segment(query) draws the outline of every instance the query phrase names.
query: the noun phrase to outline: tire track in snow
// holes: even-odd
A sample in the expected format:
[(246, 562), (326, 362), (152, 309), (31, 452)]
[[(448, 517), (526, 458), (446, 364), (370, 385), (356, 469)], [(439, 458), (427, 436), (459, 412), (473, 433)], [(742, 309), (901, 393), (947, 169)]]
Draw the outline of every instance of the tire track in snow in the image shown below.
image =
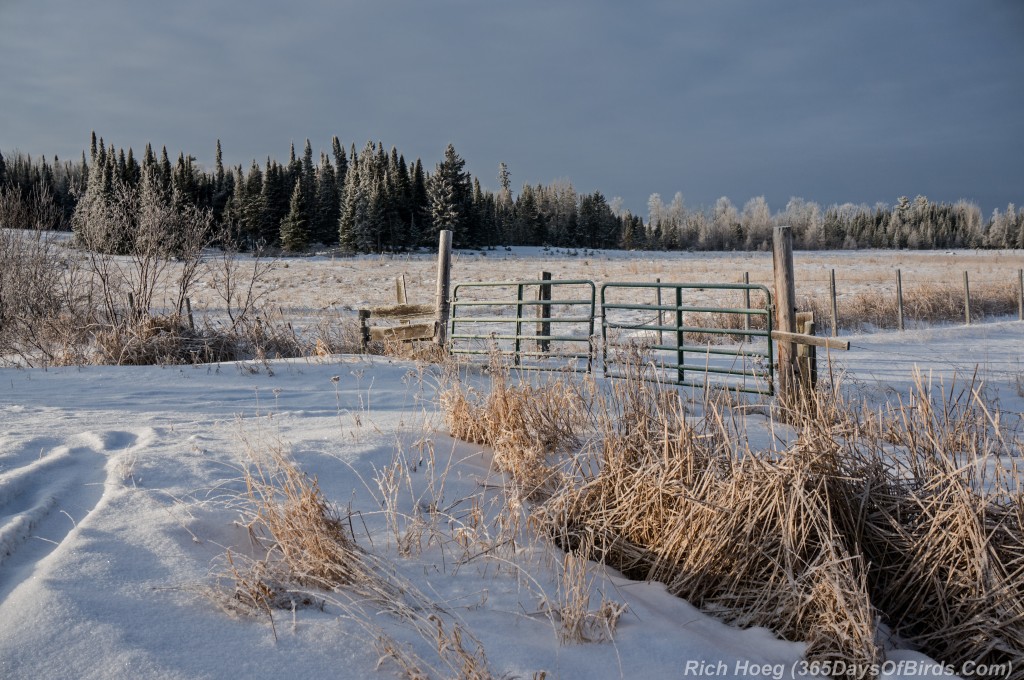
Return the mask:
[[(87, 432), (76, 435), (40, 454), (40, 440), (26, 441), (13, 455), (3, 454), (6, 460), (28, 461), (21, 466), (0, 472), (0, 603), (22, 582), (34, 574), (40, 562), (57, 548), (67, 537), (96, 507), (103, 495), (108, 475), (108, 460), (119, 455), (132, 455), (151, 442), (155, 432), (147, 427), (137, 434), (123, 431)], [(46, 443), (53, 444), (60, 440), (49, 439)]]

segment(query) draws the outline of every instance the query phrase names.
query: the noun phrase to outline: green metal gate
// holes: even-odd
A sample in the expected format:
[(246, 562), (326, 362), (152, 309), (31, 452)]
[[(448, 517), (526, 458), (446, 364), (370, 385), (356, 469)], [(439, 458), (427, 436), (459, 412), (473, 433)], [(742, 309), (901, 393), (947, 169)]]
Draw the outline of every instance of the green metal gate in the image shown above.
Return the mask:
[(588, 372), (592, 370), (596, 288), (590, 280), (542, 280), (466, 283), (455, 284), (451, 296), (449, 341), (452, 354), (485, 355), (495, 352), (511, 356), (515, 365), (527, 369), (564, 370), (584, 362)]
[[(713, 384), (744, 392), (773, 395), (773, 351), (771, 338), (773, 311), (771, 292), (764, 286), (751, 284), (660, 283), (608, 283), (601, 286), (602, 332), (602, 353), (605, 375), (622, 378), (630, 364), (643, 363), (643, 368), (653, 370), (655, 379), (685, 386), (707, 387)], [(742, 306), (731, 306), (722, 299), (741, 296)], [(751, 304), (751, 295), (760, 297), (759, 304)]]

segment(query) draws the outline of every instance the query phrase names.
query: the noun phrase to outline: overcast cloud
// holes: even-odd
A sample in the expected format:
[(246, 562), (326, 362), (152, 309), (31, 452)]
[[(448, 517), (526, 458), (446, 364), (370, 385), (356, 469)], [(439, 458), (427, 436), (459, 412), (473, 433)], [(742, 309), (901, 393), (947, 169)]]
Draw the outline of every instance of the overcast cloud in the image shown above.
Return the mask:
[(709, 205), (725, 194), (738, 204), (762, 194), (776, 211), (793, 195), (824, 203), (894, 201), (897, 196), (922, 194), (939, 201), (974, 200), (987, 212), (1024, 199), (1024, 4), (1017, 0), (864, 0), (854, 2), (727, 0), (474, 2), (470, 0), (373, 0), (365, 2), (146, 2), (139, 0), (0, 0), (0, 150), (78, 158), (92, 130), (119, 146), (166, 145), (172, 154), (184, 149), (209, 165), (219, 137), (229, 164), (287, 155), (289, 141), (327, 150), (332, 134), (360, 148), (372, 138), (432, 167), (451, 141), (486, 187), (495, 188), (498, 162), (509, 164), (515, 186), (570, 178), (579, 190), (624, 197), (626, 207), (644, 214), (648, 194), (682, 192), (689, 206)]

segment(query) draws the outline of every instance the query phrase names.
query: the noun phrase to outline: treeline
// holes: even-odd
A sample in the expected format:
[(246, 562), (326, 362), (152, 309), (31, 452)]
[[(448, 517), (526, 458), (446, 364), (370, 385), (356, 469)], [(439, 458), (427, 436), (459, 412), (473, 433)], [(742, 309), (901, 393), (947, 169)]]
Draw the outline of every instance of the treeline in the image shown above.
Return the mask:
[(806, 249), (846, 249), (869, 248), (894, 249), (995, 248), (1024, 248), (1024, 208), (1018, 211), (1011, 202), (1004, 213), (997, 209), (986, 223), (979, 207), (971, 202), (935, 203), (920, 195), (913, 200), (901, 196), (894, 207), (880, 204), (873, 207), (852, 204), (834, 205), (823, 210), (818, 204), (798, 198), (791, 199), (783, 211), (773, 214), (763, 196), (750, 199), (740, 211), (725, 197), (718, 199), (712, 210), (687, 210), (679, 193), (667, 207), (657, 193), (649, 199), (649, 213), (645, 242), (630, 245), (652, 249), (729, 250), (766, 250), (770, 249), (773, 227), (788, 224), (793, 228), (795, 247)]
[[(93, 134), (88, 154), (73, 162), (35, 158), (19, 153), (0, 159), (0, 185), (9, 200), (0, 202), (0, 226), (32, 225), (49, 229), (93, 230), (91, 244), (103, 244), (101, 223), (125, 190), (179, 210), (209, 210), (214, 225), (244, 247), (263, 245), (298, 253), (320, 245), (355, 252), (401, 251), (434, 244), (440, 229), (452, 229), (456, 247), (491, 247), (501, 245), (546, 245), (569, 248), (699, 250), (767, 250), (774, 225), (788, 224), (794, 228), (796, 247), (811, 249), (866, 248), (1024, 248), (1024, 212), (1011, 205), (985, 221), (977, 205), (964, 201), (950, 204), (900, 197), (895, 206), (847, 204), (825, 208), (794, 197), (781, 212), (773, 213), (762, 196), (749, 200), (740, 211), (724, 196), (710, 209), (688, 209), (678, 193), (667, 206), (656, 193), (649, 200), (647, 221), (608, 202), (600, 192), (579, 195), (570, 182), (524, 186), (513, 196), (510, 173), (504, 163), (499, 167), (497, 192), (484, 189), (465, 169), (465, 162), (450, 144), (431, 172), (417, 159), (410, 164), (393, 146), (388, 152), (381, 143), (368, 142), (360, 152), (333, 137), (330, 150), (315, 159), (308, 139), (300, 157), (293, 146), (287, 162), (253, 160), (249, 167), (224, 167), (219, 140), (212, 171), (199, 166), (194, 157), (179, 153), (173, 164), (165, 147), (157, 155), (149, 144), (138, 160), (132, 148), (115, 148)], [(132, 247), (122, 231), (118, 241), (99, 246), (116, 252)]]
[[(64, 163), (56, 173), (49, 163), (16, 153), (0, 178), (26, 199), (38, 186), (47, 185), (49, 199), (65, 207), (60, 222), (46, 227), (90, 231), (89, 243), (117, 253), (132, 247), (123, 232), (103, 224), (112, 214), (124, 212), (118, 198), (126, 193), (141, 197), (135, 211), (145, 210), (145, 201), (210, 210), (215, 225), (227, 227), (234, 241), (248, 247), (263, 245), (300, 253), (314, 246), (337, 247), (354, 252), (398, 251), (435, 244), (439, 230), (451, 229), (457, 247), (483, 247), (510, 244), (600, 248), (618, 248), (625, 233), (643, 231), (643, 219), (627, 214), (617, 216), (601, 193), (578, 195), (571, 185), (527, 186), (513, 200), (508, 170), (500, 167), (500, 192), (487, 191), (465, 169), (465, 162), (450, 144), (432, 173), (425, 170), (419, 158), (410, 164), (394, 147), (387, 153), (382, 144), (369, 142), (360, 152), (352, 145), (347, 151), (335, 136), (330, 150), (315, 161), (309, 140), (298, 157), (293, 146), (287, 164), (268, 158), (264, 164), (253, 161), (248, 169), (224, 167), (218, 141), (213, 171), (202, 170), (193, 157), (180, 153), (172, 164), (165, 147), (157, 154), (148, 144), (139, 160), (132, 149), (116, 148), (93, 135), (89, 152), (79, 163)], [(103, 233), (119, 233), (117, 240), (104, 240)]]

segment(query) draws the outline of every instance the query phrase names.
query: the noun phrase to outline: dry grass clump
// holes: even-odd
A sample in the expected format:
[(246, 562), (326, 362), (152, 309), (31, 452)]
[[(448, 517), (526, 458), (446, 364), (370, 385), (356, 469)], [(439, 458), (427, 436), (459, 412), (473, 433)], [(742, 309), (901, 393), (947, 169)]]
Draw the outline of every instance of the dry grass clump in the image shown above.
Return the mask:
[[(277, 636), (272, 612), (312, 607), (337, 609), (341, 619), (353, 625), (352, 632), (365, 638), (380, 653), (379, 666), (391, 660), (407, 678), (453, 677), (484, 680), (492, 678), (483, 647), (445, 608), (433, 602), (411, 583), (398, 577), (390, 564), (357, 546), (350, 520), (325, 498), (316, 479), (303, 474), (288, 456), (283, 445), (273, 443), (265, 453), (259, 453), (249, 444), (250, 463), (244, 470), (245, 494), (241, 504), (243, 522), (255, 547), (263, 554), (260, 559), (244, 559), (228, 551), (226, 572), (229, 585), (217, 601), (228, 612), (238, 614), (267, 614)], [(382, 614), (398, 627), (396, 632), (413, 634), (435, 651), (436, 659), (429, 659), (381, 625)]]
[[(977, 386), (945, 393), (920, 383), (909, 401), (885, 412), (857, 415), (834, 390), (820, 395), (813, 407), (786, 414), (799, 433), (797, 441), (782, 453), (748, 451), (731, 424), (735, 411), (725, 402), (708, 401), (702, 418), (688, 417), (678, 392), (648, 383), (639, 367), (605, 390), (578, 391), (575, 412), (589, 414), (587, 425), (576, 424), (577, 441), (586, 444), (572, 459), (574, 474), (562, 474), (546, 493), (534, 497), (531, 523), (552, 535), (569, 553), (566, 559), (589, 558), (605, 562), (632, 577), (663, 581), (672, 592), (735, 625), (768, 627), (787, 639), (806, 641), (808, 659), (844, 661), (846, 668), (870, 669), (884, 658), (877, 621), (884, 621), (903, 640), (947, 664), (1008, 664), (1024, 656), (1024, 499), (1013, 458), (1020, 455), (1020, 443), (1001, 430)], [(485, 443), (496, 442), (489, 420), (504, 416), (510, 395), (537, 388), (495, 386), (499, 397), (476, 400), (485, 406), (466, 407), (466, 397), (446, 395), (451, 432)], [(525, 442), (523, 461), (529, 462), (536, 440)], [(543, 464), (550, 470), (560, 464), (549, 455)], [(569, 631), (583, 625), (570, 616)], [(1014, 663), (1010, 677), (1024, 677)]]
[(565, 552), (562, 560), (557, 602), (542, 601), (541, 608), (558, 624), (557, 633), (561, 644), (576, 643), (603, 642), (613, 640), (618, 621), (627, 610), (626, 605), (602, 597), (598, 609), (592, 609), (593, 580), (588, 574), (589, 549)]
[(133, 323), (99, 324), (92, 337), (92, 348), (88, 358), (91, 363), (121, 365), (189, 364), (255, 359), (260, 360), (327, 355), (358, 351), (356, 321), (339, 319), (333, 320), (323, 319), (309, 332), (298, 331), (279, 311), (226, 325), (207, 323), (198, 326), (179, 315), (145, 317)]
[(687, 423), (682, 403), (647, 383), (613, 385), (599, 451), (594, 452), (604, 461), (598, 473), (565, 490), (542, 509), (545, 525), (568, 547), (593, 544), (592, 555), (631, 576), (664, 582), (673, 593), (733, 624), (766, 627), (789, 639), (808, 641), (808, 657), (820, 660), (842, 660), (864, 666), (880, 661), (880, 652), (874, 641), (874, 612), (865, 593), (863, 565), (852, 555), (831, 517), (835, 503), (831, 473), (835, 465), (827, 456), (795, 455), (773, 460), (742, 454), (725, 423), (706, 420), (697, 427)]
[(351, 584), (368, 575), (368, 570), (362, 562), (362, 552), (355, 543), (350, 524), (324, 497), (315, 478), (311, 479), (302, 474), (280, 449), (274, 449), (270, 464), (256, 464), (247, 469), (245, 479), (248, 498), (256, 510), (245, 525), (254, 541), (265, 548), (270, 561), (281, 560), (296, 583), (317, 588), (330, 589)]
[(587, 414), (580, 409), (586, 400), (581, 398), (579, 385), (566, 378), (557, 378), (539, 387), (523, 382), (516, 386), (510, 385), (508, 369), (496, 355), (490, 363), (491, 389), (485, 398), (472, 390), (465, 390), (457, 383), (442, 393), (440, 399), (447, 425), (453, 437), (494, 448), (496, 466), (509, 474), (524, 498), (533, 499), (549, 496), (561, 483), (561, 472), (548, 462), (557, 453), (568, 450), (578, 443)]
[(91, 362), (99, 364), (128, 365), (184, 364), (237, 360), (239, 356), (239, 347), (236, 339), (212, 329), (195, 329), (178, 316), (162, 316), (148, 318), (134, 325), (119, 325), (97, 331), (93, 339), (94, 349)]
[[(869, 566), (869, 585), (872, 598), (899, 636), (958, 669), (965, 663), (1012, 669), (1004, 677), (1024, 678), (1019, 662), (1024, 655), (1024, 500), (1016, 460), (1021, 444), (1001, 432), (976, 384), (929, 397), (929, 391), (919, 380), (913, 404), (878, 417), (874, 424), (879, 434), (850, 442), (850, 459), (857, 457), (865, 469), (872, 470), (872, 485), (859, 488), (852, 500), (864, 509), (858, 522), (846, 530), (856, 536)], [(898, 446), (899, 456), (891, 453), (891, 444)]]

